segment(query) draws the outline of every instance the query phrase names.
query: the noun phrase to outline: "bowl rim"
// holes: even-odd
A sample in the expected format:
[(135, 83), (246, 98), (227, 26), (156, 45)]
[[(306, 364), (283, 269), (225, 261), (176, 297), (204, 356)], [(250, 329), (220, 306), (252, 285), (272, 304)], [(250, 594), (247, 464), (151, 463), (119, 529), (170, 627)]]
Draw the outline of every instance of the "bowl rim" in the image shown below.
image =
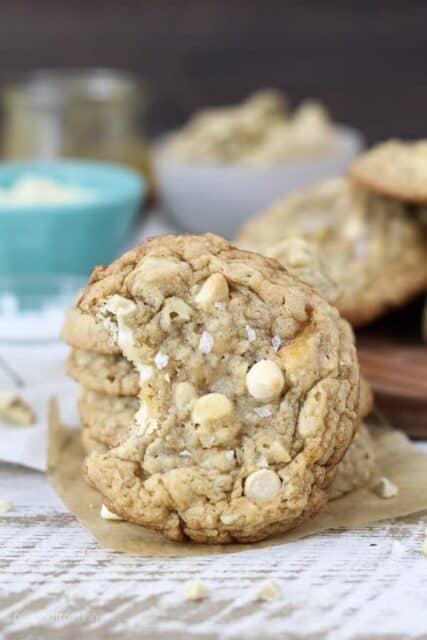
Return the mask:
[(167, 154), (167, 140), (180, 129), (171, 130), (158, 137), (151, 146), (154, 162), (165, 162), (172, 167), (190, 169), (197, 171), (226, 172), (235, 172), (253, 174), (288, 170), (303, 170), (317, 167), (328, 162), (333, 162), (352, 153), (358, 153), (363, 149), (366, 143), (365, 135), (355, 127), (341, 124), (334, 124), (334, 129), (342, 144), (333, 152), (315, 157), (283, 163), (258, 166), (231, 163), (227, 164), (201, 163), (183, 161), (172, 154)]
[[(95, 189), (93, 198), (71, 200), (64, 202), (47, 202), (0, 204), (0, 217), (11, 215), (34, 215), (35, 211), (44, 214), (66, 215), (77, 211), (97, 211), (106, 206), (114, 206), (129, 201), (142, 202), (146, 194), (146, 180), (141, 174), (126, 165), (98, 160), (87, 160), (75, 158), (65, 158), (67, 159), (25, 160), (0, 162), (0, 187), (5, 175), (9, 172), (16, 173), (14, 180), (18, 179), (20, 175), (31, 174), (42, 175), (46, 173), (46, 177), (58, 179), (49, 172), (73, 171), (97, 174), (110, 174), (113, 181), (115, 176), (121, 183), (110, 190)], [(67, 185), (82, 186), (77, 180), (67, 180)]]

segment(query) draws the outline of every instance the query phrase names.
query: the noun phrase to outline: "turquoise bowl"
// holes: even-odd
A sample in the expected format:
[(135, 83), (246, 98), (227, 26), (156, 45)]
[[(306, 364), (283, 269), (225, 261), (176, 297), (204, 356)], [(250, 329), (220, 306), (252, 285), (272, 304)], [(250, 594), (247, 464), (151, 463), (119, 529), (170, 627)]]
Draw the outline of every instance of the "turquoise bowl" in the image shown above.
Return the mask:
[(145, 193), (145, 183), (137, 173), (122, 166), (99, 162), (72, 160), (57, 160), (46, 162), (34, 161), (14, 163), (0, 163), (0, 189), (8, 188), (21, 178), (26, 177), (46, 178), (82, 190), (81, 197), (66, 203), (0, 204), (0, 275), (58, 273), (89, 274), (95, 265), (108, 263), (125, 249), (131, 238)]

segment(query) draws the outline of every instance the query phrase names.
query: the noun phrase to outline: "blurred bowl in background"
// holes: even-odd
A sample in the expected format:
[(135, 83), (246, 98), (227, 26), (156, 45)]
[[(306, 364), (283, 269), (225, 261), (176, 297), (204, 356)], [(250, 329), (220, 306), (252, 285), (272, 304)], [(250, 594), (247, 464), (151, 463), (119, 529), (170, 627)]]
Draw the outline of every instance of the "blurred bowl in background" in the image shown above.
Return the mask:
[(302, 187), (308, 186), (320, 180), (342, 174), (350, 163), (364, 147), (364, 137), (357, 131), (348, 127), (340, 126), (336, 128), (340, 146), (336, 152), (316, 158), (269, 167), (221, 166), (207, 166), (185, 163), (174, 157), (167, 151), (166, 136), (154, 147), (153, 155), (157, 184), (162, 204), (165, 209), (184, 230), (198, 233), (210, 231), (230, 237), (245, 220), (268, 205), (274, 200)]
[(141, 203), (145, 192), (145, 183), (137, 173), (119, 165), (72, 160), (68, 161), (57, 160), (49, 162), (0, 163), (0, 190), (7, 190), (24, 178), (46, 179), (71, 189), (75, 189), (78, 194), (75, 198), (58, 202), (10, 202), (0, 201), (0, 275), (47, 273), (57, 273), (88, 274), (95, 265), (108, 263), (122, 252), (129, 241), (137, 220)]

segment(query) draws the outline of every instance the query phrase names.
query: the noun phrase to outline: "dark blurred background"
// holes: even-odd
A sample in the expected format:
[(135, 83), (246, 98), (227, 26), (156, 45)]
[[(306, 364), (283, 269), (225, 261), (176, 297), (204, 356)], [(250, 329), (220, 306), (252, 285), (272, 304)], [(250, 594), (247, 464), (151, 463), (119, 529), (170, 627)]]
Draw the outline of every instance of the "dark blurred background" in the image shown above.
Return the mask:
[(34, 68), (108, 66), (133, 70), (153, 88), (153, 101), (147, 120), (149, 131), (154, 134), (182, 123), (193, 110), (202, 106), (234, 102), (259, 87), (272, 86), (286, 89), (294, 104), (304, 97), (315, 97), (324, 101), (335, 119), (363, 129), (370, 142), (395, 135), (410, 137), (427, 136), (427, 1), (302, 2), (230, 0), (152, 0), (141, 2), (126, 0), (0, 0), (0, 84), (18, 78)]

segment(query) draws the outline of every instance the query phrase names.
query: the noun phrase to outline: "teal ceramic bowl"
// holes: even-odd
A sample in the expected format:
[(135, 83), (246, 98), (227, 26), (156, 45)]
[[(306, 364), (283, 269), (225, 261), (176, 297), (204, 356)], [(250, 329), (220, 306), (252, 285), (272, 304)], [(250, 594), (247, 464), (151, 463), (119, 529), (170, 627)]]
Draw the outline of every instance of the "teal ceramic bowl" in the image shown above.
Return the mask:
[(122, 166), (98, 162), (74, 160), (60, 160), (48, 162), (37, 161), (14, 163), (0, 163), (0, 189), (7, 189), (25, 177), (48, 179), (79, 190), (79, 198), (59, 203), (10, 203), (0, 202), (0, 275), (55, 273), (89, 274), (95, 265), (108, 263), (122, 252), (129, 242), (138, 217), (139, 209), (145, 193), (145, 183), (138, 174)]

